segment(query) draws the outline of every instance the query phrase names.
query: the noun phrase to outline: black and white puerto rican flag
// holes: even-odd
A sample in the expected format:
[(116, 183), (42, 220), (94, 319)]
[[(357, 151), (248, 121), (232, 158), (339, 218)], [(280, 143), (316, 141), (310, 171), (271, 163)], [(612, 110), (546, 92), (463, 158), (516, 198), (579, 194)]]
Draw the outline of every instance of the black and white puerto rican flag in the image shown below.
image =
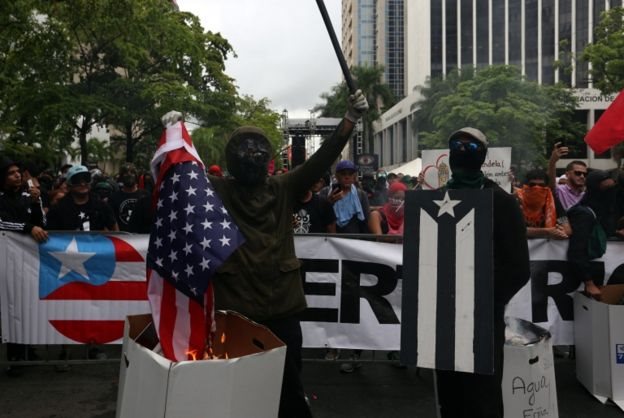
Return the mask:
[(463, 190), (410, 191), (406, 195), (404, 234), (401, 348), (401, 361), (406, 364), (415, 364), (419, 367), (482, 374), (493, 374), (493, 261), (492, 250), (493, 226), (492, 191), (487, 189), (479, 190)]

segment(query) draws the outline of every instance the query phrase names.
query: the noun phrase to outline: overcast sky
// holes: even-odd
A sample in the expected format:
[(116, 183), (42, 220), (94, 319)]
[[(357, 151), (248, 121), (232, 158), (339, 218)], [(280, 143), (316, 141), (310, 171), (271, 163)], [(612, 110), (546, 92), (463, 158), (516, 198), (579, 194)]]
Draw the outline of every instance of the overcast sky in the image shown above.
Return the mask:
[[(309, 117), (309, 109), (322, 102), (320, 95), (342, 80), (340, 68), (316, 2), (312, 0), (177, 0), (180, 9), (198, 15), (205, 30), (219, 32), (228, 40), (238, 56), (226, 61), (226, 73), (234, 78), (240, 94), (252, 95), (257, 99), (267, 97), (271, 102), (271, 107), (279, 112), (287, 108), (290, 117)], [(339, 41), (341, 38), (341, 0), (324, 0)]]

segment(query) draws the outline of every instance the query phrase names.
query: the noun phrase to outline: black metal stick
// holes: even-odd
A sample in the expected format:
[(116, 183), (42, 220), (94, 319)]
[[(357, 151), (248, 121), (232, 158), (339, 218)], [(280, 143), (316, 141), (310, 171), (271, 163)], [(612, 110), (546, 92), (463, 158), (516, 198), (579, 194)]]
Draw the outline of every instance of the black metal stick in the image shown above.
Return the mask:
[(323, 0), (316, 0), (318, 6), (322, 17), (328, 32), (337, 57), (348, 88), (351, 93), (354, 93), (357, 89), (346, 61), (337, 38), (329, 16)]

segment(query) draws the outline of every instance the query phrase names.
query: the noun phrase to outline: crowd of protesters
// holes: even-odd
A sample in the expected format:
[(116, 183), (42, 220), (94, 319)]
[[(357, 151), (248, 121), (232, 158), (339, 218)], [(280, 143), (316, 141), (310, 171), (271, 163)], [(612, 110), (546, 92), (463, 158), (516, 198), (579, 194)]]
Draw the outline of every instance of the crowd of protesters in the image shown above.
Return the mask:
[[(18, 162), (2, 156), (0, 160), (0, 229), (30, 234), (35, 241), (42, 242), (48, 239), (48, 231), (59, 230), (103, 231), (123, 231), (131, 233), (149, 233), (151, 226), (151, 197), (154, 181), (148, 171), (140, 171), (132, 164), (124, 164), (115, 175), (108, 175), (98, 168), (88, 168), (81, 165), (64, 165), (57, 174), (51, 170), (43, 170), (28, 161)], [(528, 237), (568, 241), (568, 259), (575, 267), (570, 270), (589, 295), (600, 299), (602, 277), (592, 270), (591, 260), (604, 255), (607, 239), (624, 239), (624, 171), (622, 167), (608, 171), (589, 169), (583, 161), (575, 160), (567, 164), (564, 173), (557, 178), (556, 163), (568, 155), (568, 148), (558, 143), (554, 147), (547, 168), (530, 169), (519, 183), (514, 177), (510, 191), (515, 196), (524, 217)], [(294, 233), (334, 233), (386, 235), (403, 236), (405, 192), (422, 189), (424, 175), (412, 176), (380, 171), (359, 175), (358, 167), (351, 161), (344, 160), (337, 163), (333, 174), (328, 172), (310, 188), (295, 206), (293, 217)], [(9, 360), (19, 360), (28, 355), (28, 347), (10, 344), (8, 348)], [(360, 351), (355, 350), (341, 368), (342, 372), (351, 372), (359, 367)], [(218, 165), (207, 166), (207, 174), (218, 177), (227, 176)], [(328, 350), (327, 359), (339, 358), (339, 350)], [(286, 169), (277, 169), (271, 175), (281, 175)]]

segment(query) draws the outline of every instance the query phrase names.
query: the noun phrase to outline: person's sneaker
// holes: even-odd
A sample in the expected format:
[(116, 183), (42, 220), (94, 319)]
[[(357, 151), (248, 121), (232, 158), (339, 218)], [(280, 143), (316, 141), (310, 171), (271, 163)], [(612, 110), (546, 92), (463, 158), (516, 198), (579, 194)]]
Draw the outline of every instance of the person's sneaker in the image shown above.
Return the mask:
[(338, 359), (340, 355), (340, 351), (339, 349), (335, 349), (331, 348), (329, 349), (328, 349), (324, 357), (324, 359), (330, 361), (334, 361)]
[(361, 368), (362, 364), (360, 361), (360, 355), (358, 354), (352, 354), (349, 359), (351, 361), (343, 363), (342, 363), (340, 367), (340, 371), (343, 373), (351, 373), (360, 368)]

